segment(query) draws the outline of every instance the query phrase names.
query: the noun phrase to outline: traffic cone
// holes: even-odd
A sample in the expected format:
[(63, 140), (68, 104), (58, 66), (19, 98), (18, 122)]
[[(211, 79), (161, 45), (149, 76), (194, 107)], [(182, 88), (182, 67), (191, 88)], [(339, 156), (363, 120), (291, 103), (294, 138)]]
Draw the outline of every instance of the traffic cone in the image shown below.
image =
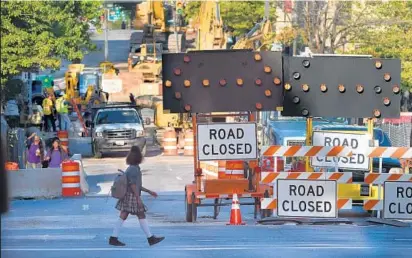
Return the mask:
[(234, 195), (233, 193), (232, 205), (230, 218), (230, 222), (226, 225), (245, 225), (244, 221), (243, 223), (242, 221), (240, 207), (238, 198), (236, 192)]

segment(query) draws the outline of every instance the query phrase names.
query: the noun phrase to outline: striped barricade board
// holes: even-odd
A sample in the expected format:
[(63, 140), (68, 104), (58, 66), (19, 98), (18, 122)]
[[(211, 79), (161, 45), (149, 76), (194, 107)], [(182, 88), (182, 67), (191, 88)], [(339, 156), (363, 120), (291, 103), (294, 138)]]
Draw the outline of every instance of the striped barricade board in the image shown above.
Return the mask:
[[(278, 205), (277, 200), (276, 198), (261, 198), (261, 208), (262, 210), (266, 209), (271, 210), (276, 210)], [(342, 209), (352, 209), (352, 199), (347, 199), (343, 198), (341, 199), (337, 199), (337, 207), (339, 210)]]
[(287, 157), (347, 157), (352, 156), (352, 152), (351, 148), (343, 146), (286, 146), (274, 145), (272, 146), (267, 146), (262, 148), (261, 156)]
[(350, 172), (294, 172), (261, 172), (261, 183), (274, 183), (278, 179), (296, 179), (317, 180), (335, 180), (339, 183), (352, 183), (352, 173)]

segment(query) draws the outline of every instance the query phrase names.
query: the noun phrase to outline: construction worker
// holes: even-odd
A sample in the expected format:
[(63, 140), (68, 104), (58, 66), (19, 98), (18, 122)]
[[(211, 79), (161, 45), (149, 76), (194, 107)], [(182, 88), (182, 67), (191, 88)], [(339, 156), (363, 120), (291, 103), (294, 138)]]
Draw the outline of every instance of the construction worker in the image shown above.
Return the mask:
[(53, 102), (51, 94), (48, 94), (46, 98), (43, 101), (42, 105), (43, 109), (45, 126), (45, 130), (46, 132), (50, 130), (52, 126), (54, 132), (56, 132), (56, 127), (54, 118), (53, 113)]
[(66, 99), (66, 95), (62, 92), (61, 91), (60, 96), (57, 100), (56, 98), (56, 103), (55, 105), (59, 120), (59, 124), (60, 130), (69, 130), (71, 126), (71, 122), (68, 113), (69, 113), (68, 109), (68, 105), (69, 103)]

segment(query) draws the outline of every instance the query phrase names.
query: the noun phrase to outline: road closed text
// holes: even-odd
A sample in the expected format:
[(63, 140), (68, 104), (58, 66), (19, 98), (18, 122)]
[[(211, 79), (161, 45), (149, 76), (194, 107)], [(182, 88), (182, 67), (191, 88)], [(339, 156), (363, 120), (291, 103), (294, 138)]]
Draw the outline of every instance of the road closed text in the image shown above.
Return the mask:
[(257, 155), (256, 126), (254, 123), (214, 124), (198, 124), (198, 152), (199, 160), (225, 160), (244, 159), (255, 159)]
[[(327, 201), (302, 201), (284, 200), (281, 205), (284, 211), (301, 212), (330, 212), (332, 208), (331, 202)], [(302, 197), (307, 196), (311, 196), (315, 198), (319, 196), (323, 196), (325, 190), (323, 186), (318, 186), (314, 187), (312, 186), (306, 187), (303, 185), (289, 185), (289, 196), (300, 196)]]
[(336, 181), (310, 180), (288, 180), (280, 179), (277, 181), (278, 195), (278, 215), (288, 217), (288, 216), (295, 217), (336, 217)]
[(412, 219), (412, 182), (385, 182), (384, 197), (384, 217), (390, 219)]
[(350, 157), (316, 157), (312, 158), (312, 166), (317, 167), (334, 167), (337, 162), (339, 168), (353, 169), (358, 170), (369, 170), (369, 161), (367, 157), (362, 153), (361, 154), (362, 150), (369, 146), (369, 139), (368, 135), (364, 134), (356, 134), (316, 131), (313, 135), (313, 146), (341, 146), (350, 147), (353, 151), (353, 155)]

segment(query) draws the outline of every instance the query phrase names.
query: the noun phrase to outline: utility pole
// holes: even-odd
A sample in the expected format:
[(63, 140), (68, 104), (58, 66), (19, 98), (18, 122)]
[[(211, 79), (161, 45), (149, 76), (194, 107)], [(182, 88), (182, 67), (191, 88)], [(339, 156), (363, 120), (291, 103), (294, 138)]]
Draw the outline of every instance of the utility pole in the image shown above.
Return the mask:
[(109, 14), (109, 10), (106, 3), (104, 3), (104, 38), (105, 36), (104, 45), (104, 55), (105, 61), (108, 61), (108, 26), (107, 22)]
[(269, 11), (270, 9), (269, 1), (267, 0), (265, 1), (265, 5), (264, 14), (266, 19), (269, 19), (270, 13)]
[(179, 53), (179, 45), (177, 29), (177, 19), (178, 21), (177, 16), (177, 8), (175, 5), (174, 18), (174, 31), (176, 42), (176, 48), (175, 52), (178, 53)]

